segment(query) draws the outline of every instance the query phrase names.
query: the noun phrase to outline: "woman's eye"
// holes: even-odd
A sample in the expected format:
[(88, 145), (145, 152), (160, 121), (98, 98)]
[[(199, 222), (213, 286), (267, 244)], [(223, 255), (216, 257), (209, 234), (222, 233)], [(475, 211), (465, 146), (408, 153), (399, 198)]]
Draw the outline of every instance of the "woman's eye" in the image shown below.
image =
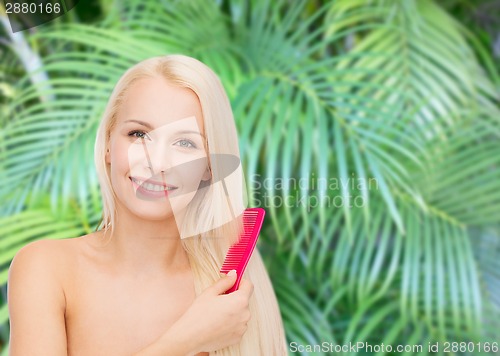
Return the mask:
[(129, 138), (130, 137), (139, 138), (148, 138), (146, 132), (139, 130), (135, 130), (128, 133)]
[(185, 148), (196, 148), (196, 145), (190, 140), (185, 139), (181, 139), (174, 144), (176, 145)]

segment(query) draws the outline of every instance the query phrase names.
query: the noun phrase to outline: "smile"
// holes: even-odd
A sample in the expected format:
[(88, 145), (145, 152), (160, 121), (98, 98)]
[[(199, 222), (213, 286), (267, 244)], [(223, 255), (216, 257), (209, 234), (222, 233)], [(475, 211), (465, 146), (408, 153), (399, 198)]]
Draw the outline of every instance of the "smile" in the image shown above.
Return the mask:
[(161, 184), (157, 184), (149, 182), (132, 177), (130, 179), (141, 188), (147, 191), (153, 192), (172, 191), (176, 189), (178, 188), (176, 187), (171, 185)]

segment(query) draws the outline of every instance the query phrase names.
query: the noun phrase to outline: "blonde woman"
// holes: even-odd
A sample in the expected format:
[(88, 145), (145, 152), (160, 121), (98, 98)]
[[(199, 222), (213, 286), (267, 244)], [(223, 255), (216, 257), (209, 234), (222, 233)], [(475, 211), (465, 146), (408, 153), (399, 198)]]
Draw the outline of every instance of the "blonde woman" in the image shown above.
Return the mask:
[(145, 60), (129, 69), (118, 82), (110, 98), (98, 130), (95, 147), (95, 161), (103, 198), (103, 219), (97, 232), (82, 237), (60, 240), (42, 240), (28, 244), (18, 252), (9, 270), (8, 297), (11, 327), (10, 356), (37, 355), (229, 355), (286, 355), (284, 331), (275, 295), (258, 251), (254, 252), (238, 290), (229, 294), (223, 293), (235, 283), (236, 277), (233, 273), (221, 276), (219, 270), (229, 246), (237, 240), (243, 206), (243, 187), (241, 170), (233, 163), (239, 159), (237, 136), (229, 101), (218, 78), (207, 66), (192, 58), (179, 55), (171, 55)]

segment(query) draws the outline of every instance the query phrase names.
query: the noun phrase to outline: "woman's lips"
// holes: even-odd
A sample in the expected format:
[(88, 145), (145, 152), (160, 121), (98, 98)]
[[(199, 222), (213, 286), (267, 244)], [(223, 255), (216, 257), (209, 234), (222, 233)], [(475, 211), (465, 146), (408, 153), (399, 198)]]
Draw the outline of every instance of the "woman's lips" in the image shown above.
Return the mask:
[(178, 187), (168, 184), (161, 183), (153, 180), (145, 180), (140, 177), (129, 177), (133, 185), (136, 190), (136, 193), (139, 198), (143, 197), (148, 198), (162, 198), (166, 197), (178, 188)]

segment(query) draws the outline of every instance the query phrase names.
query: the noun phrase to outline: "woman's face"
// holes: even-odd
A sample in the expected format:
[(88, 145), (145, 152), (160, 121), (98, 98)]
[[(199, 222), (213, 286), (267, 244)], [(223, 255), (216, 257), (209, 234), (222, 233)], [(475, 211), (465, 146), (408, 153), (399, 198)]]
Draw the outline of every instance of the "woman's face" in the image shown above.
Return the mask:
[(210, 179), (205, 141), (202, 111), (197, 95), (189, 89), (171, 85), (164, 78), (141, 78), (129, 88), (117, 113), (116, 124), (111, 132), (106, 161), (109, 166), (112, 185), (119, 204), (133, 214), (147, 220), (160, 220), (173, 215), (177, 220), (196, 193), (201, 181)]

